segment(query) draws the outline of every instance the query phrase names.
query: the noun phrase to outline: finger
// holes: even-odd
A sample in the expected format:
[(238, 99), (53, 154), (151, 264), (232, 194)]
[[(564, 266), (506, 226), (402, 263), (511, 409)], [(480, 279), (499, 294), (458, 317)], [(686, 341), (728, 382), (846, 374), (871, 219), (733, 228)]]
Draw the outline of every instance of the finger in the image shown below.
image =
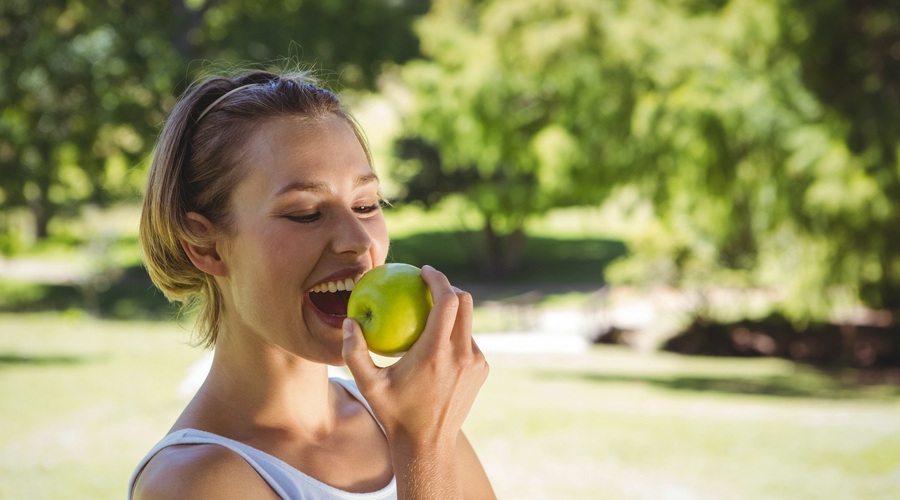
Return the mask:
[(487, 379), (490, 369), (489, 365), (486, 358), (474, 339), (473, 337), (470, 344), (471, 354), (475, 363), (473, 364), (478, 366), (481, 373), (481, 384)]
[(456, 319), (459, 306), (459, 298), (444, 274), (427, 265), (422, 267), (422, 277), (428, 286), (431, 293), (434, 305), (428, 316), (426, 330), (430, 329), (434, 330), (429, 335), (434, 343), (447, 340), (451, 335)]
[(350, 318), (346, 318), (343, 323), (343, 339), (342, 356), (348, 368), (359, 385), (365, 385), (367, 381), (372, 379), (377, 371), (377, 368), (369, 355), (366, 342), (358, 323), (354, 320)]
[(455, 345), (457, 349), (466, 350), (470, 350), (472, 341), (472, 331), (474, 302), (472, 296), (468, 293), (457, 288), (453, 287), (455, 293), (457, 297), (458, 304), (456, 316), (451, 336), (451, 342)]
[(471, 348), (472, 352), (476, 355), (483, 356), (483, 353), (474, 338), (471, 339)]

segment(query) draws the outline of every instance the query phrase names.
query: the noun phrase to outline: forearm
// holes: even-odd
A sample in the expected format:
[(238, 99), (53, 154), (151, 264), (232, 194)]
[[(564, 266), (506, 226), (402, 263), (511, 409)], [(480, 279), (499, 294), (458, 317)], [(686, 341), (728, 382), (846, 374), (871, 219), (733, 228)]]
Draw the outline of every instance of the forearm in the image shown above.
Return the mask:
[(457, 463), (456, 444), (455, 440), (445, 440), (447, 443), (433, 444), (417, 443), (408, 439), (398, 439), (391, 443), (391, 453), (397, 484), (398, 499), (409, 499), (421, 500), (428, 499), (458, 499), (463, 498)]

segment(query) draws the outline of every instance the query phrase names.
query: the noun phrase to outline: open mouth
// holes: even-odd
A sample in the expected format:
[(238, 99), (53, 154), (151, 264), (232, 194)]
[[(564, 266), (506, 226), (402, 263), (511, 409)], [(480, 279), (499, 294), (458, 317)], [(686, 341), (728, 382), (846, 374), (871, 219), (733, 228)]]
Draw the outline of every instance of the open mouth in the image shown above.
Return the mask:
[(332, 281), (321, 283), (313, 287), (309, 293), (309, 299), (313, 306), (326, 315), (331, 317), (343, 319), (347, 314), (347, 306), (351, 292), (354, 288), (355, 282), (352, 278), (348, 278), (340, 280)]

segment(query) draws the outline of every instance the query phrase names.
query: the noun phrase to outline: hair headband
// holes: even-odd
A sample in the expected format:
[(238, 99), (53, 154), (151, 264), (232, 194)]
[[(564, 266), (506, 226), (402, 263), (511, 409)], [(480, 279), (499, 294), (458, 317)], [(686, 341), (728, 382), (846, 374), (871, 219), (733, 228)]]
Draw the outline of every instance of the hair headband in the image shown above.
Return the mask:
[(195, 123), (199, 123), (205, 115), (215, 107), (222, 101), (231, 95), (243, 89), (251, 86), (258, 85), (258, 83), (250, 83), (235, 88), (227, 92), (215, 100), (204, 109), (198, 117)]

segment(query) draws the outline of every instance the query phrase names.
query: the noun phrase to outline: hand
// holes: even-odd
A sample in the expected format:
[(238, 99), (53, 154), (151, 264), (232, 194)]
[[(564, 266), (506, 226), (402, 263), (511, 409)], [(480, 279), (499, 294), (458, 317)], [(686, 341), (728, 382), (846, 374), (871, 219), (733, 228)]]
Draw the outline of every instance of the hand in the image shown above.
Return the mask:
[(452, 286), (444, 275), (428, 265), (422, 269), (422, 277), (429, 286), (434, 302), (424, 330), (419, 339), (399, 361), (386, 368), (377, 368), (369, 355), (363, 335), (357, 322), (351, 319), (345, 320), (343, 357), (357, 384), (385, 431), (393, 449), (396, 442), (418, 449), (426, 449), (434, 447), (455, 447), (459, 430), (490, 370), (482, 354), (471, 335), (473, 304), (471, 295)]

